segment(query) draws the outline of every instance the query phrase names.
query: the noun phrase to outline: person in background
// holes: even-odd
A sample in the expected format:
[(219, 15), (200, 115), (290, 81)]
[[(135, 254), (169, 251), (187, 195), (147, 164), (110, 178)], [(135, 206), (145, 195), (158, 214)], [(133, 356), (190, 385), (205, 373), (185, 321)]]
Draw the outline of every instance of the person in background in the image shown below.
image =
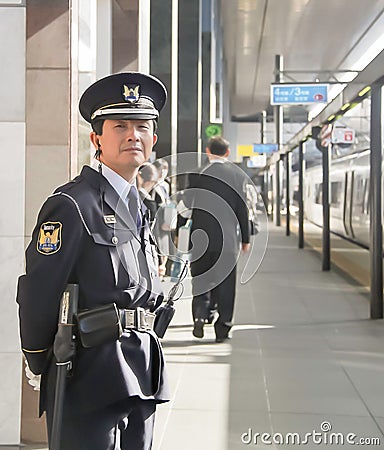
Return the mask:
[(193, 296), (192, 305), (192, 313), (194, 322), (193, 335), (201, 339), (204, 335), (204, 325), (212, 319), (210, 310), (217, 304), (218, 317), (214, 323), (216, 342), (220, 343), (229, 338), (229, 334), (232, 324), (236, 286), (236, 266), (240, 248), (245, 252), (249, 249), (250, 243), (248, 213), (244, 188), (245, 184), (244, 174), (235, 166), (227, 160), (230, 152), (229, 143), (219, 135), (210, 139), (206, 149), (206, 153), (209, 159), (209, 164), (198, 174), (191, 174), (189, 189), (193, 199), (188, 206), (192, 208), (191, 249), (192, 254), (191, 261), (192, 289)]
[(145, 163), (139, 170), (137, 179), (139, 188), (139, 192), (143, 201), (144, 205), (148, 208), (149, 214), (149, 221), (152, 227), (156, 219), (156, 215), (158, 208), (157, 204), (150, 194), (154, 187), (158, 181), (158, 172), (155, 166), (150, 163)]
[(171, 227), (172, 225), (170, 215), (173, 211), (173, 204), (170, 199), (170, 188), (169, 184), (166, 180), (168, 173), (168, 163), (165, 159), (161, 158), (154, 161), (153, 166), (158, 170), (158, 180), (151, 192), (152, 199), (156, 202), (158, 211), (156, 223), (153, 230), (161, 253), (159, 261), (160, 273), (165, 275), (168, 267), (169, 271), (168, 256), (170, 255), (172, 247)]
[(155, 186), (152, 192), (152, 196), (155, 201), (159, 204), (165, 204), (169, 201), (170, 193), (170, 186), (166, 179), (169, 169), (168, 163), (165, 159), (161, 158), (153, 162), (154, 167), (158, 170), (158, 182)]
[(55, 393), (56, 373), (55, 355), (52, 350), (57, 329), (60, 301), (67, 283), (79, 284), (79, 311), (90, 312), (97, 318), (105, 308), (116, 310), (117, 320), (123, 332), (119, 338), (103, 340), (104, 335), (110, 336), (109, 330), (94, 331), (99, 343), (94, 346), (85, 346), (82, 334), (76, 336), (76, 354), (74, 358), (72, 376), (67, 379), (64, 401), (60, 450), (151, 449), (155, 411), (158, 404), (169, 400), (162, 348), (153, 330), (153, 312), (164, 299), (158, 274), (157, 253), (152, 241), (145, 209), (138, 197), (136, 179), (139, 169), (149, 158), (157, 138), (156, 130), (159, 113), (166, 101), (166, 89), (160, 81), (152, 76), (136, 72), (126, 72), (108, 76), (92, 84), (83, 94), (79, 103), (80, 114), (92, 125), (90, 140), (96, 151), (94, 167), (84, 166), (79, 176), (55, 191), (42, 206), (26, 254), (26, 273), (19, 278), (17, 295), (22, 349), (28, 364), (28, 373), (31, 378), (41, 375), (40, 414), (45, 410), (50, 443)]
[[(138, 176), (138, 185), (140, 186), (139, 191), (144, 203), (148, 210), (151, 230), (154, 230), (155, 238), (156, 242), (160, 241), (160, 237), (157, 231), (159, 228), (158, 224), (163, 220), (163, 215), (161, 209), (159, 212), (159, 204), (154, 200), (150, 194), (157, 182), (159, 177), (157, 168), (151, 163), (147, 163), (141, 167)], [(158, 248), (159, 275), (162, 280), (165, 275), (166, 269), (164, 261), (166, 262), (166, 255), (164, 255), (159, 247)]]

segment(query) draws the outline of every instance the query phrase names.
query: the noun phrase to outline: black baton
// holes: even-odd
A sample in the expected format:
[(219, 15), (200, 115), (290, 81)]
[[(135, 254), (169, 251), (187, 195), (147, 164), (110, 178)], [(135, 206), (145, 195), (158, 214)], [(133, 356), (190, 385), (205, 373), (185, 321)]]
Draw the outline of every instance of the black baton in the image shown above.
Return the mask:
[(72, 360), (75, 354), (75, 345), (73, 341), (73, 331), (74, 317), (77, 312), (79, 286), (76, 284), (68, 284), (63, 294), (61, 302), (59, 317), (58, 328), (54, 342), (53, 350), (56, 361), (57, 371), (53, 416), (49, 449), (52, 450), (60, 450), (60, 446), (61, 430), (66, 379), (67, 373), (72, 367)]

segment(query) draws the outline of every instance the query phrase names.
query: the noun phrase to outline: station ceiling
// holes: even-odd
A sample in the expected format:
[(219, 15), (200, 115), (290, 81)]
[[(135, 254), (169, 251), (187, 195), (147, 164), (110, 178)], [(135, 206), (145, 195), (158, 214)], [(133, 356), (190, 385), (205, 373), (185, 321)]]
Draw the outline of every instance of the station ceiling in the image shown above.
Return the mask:
[[(241, 121), (256, 120), (264, 109), (272, 117), (272, 109), (270, 105), (270, 83), (275, 82), (275, 55), (283, 55), (283, 80), (300, 82), (333, 81), (353, 78), (356, 74), (343, 73), (347, 70), (362, 70), (384, 47), (384, 0), (220, 0), (220, 10), (223, 39), (223, 57), (228, 83), (225, 95), (229, 95), (229, 106), (232, 119)], [(295, 107), (289, 109), (290, 120), (301, 122), (308, 111), (308, 107)]]

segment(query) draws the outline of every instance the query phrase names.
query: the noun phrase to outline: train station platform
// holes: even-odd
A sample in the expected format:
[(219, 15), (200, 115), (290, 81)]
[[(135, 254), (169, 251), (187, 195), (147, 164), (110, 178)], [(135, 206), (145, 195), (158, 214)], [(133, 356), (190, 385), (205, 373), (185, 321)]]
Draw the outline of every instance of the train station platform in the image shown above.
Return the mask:
[[(172, 392), (172, 401), (158, 407), (153, 450), (241, 450), (246, 448), (269, 449), (285, 448), (294, 449), (356, 448), (357, 444), (372, 448), (384, 448), (384, 321), (369, 319), (369, 300), (365, 288), (359, 286), (336, 271), (322, 272), (319, 254), (309, 248), (297, 249), (297, 236), (285, 237), (285, 228), (269, 225), (269, 241), (263, 262), (252, 279), (245, 284), (238, 284), (235, 321), (231, 340), (220, 344), (215, 343), (213, 326), (205, 326), (205, 338), (197, 339), (192, 336), (190, 282), (185, 283), (185, 293), (178, 303), (175, 317), (163, 340)], [(243, 256), (239, 266), (240, 272), (245, 261)], [(41, 446), (24, 447), (44, 450)]]
[[(238, 284), (235, 321), (231, 340), (223, 344), (215, 344), (213, 326), (205, 326), (205, 337), (200, 340), (192, 336), (190, 301), (184, 299), (178, 303), (174, 321), (163, 342), (172, 386), (172, 401), (158, 408), (154, 446), (154, 450), (239, 450), (247, 448), (270, 449), (284, 447), (291, 448), (341, 448), (356, 448), (357, 443), (372, 448), (384, 448), (384, 350), (384, 321), (369, 319), (369, 300), (366, 289), (354, 283), (336, 271), (322, 272), (319, 254), (310, 248), (298, 249), (296, 235), (285, 236), (285, 228), (270, 225), (268, 246), (263, 262), (252, 279), (245, 284)], [(244, 261), (239, 264), (240, 271)]]

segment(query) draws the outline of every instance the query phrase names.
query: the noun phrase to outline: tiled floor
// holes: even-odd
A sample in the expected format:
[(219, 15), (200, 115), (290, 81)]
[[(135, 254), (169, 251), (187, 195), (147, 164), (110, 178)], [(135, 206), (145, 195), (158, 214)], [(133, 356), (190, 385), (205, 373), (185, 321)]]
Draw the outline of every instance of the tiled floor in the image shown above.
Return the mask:
[[(346, 440), (353, 440), (347, 433), (354, 433), (357, 438), (378, 438), (384, 448), (384, 376), (384, 324), (382, 320), (369, 321), (369, 300), (364, 291), (334, 272), (322, 272), (319, 256), (309, 249), (298, 250), (296, 236), (286, 237), (283, 229), (271, 227), (266, 255), (258, 271), (248, 283), (238, 285), (235, 327), (231, 343), (215, 344), (212, 326), (206, 327), (206, 338), (199, 340), (191, 336), (190, 299), (179, 302), (175, 321), (164, 342), (173, 389), (173, 398), (170, 404), (159, 407), (154, 450), (194, 450), (198, 448), (213, 450), (239, 450), (247, 448), (277, 448), (279, 442), (289, 442), (289, 448), (335, 448), (344, 440), (343, 448), (357, 448)], [(240, 272), (246, 261), (239, 263)], [(301, 445), (292, 439), (302, 439)], [(369, 448), (376, 447), (372, 440)]]
[[(335, 272), (322, 272), (319, 256), (309, 249), (298, 250), (296, 236), (286, 237), (283, 229), (271, 226), (266, 255), (258, 271), (247, 283), (238, 285), (235, 325), (233, 329), (233, 338), (227, 343), (216, 345), (212, 326), (205, 326), (205, 339), (199, 340), (191, 336), (190, 283), (185, 283), (185, 293), (178, 303), (175, 318), (163, 341), (172, 391), (172, 402), (158, 407), (153, 450), (241, 450), (246, 448), (269, 449), (284, 447), (291, 449), (357, 448), (347, 440), (365, 439), (366, 448), (384, 448), (384, 324), (382, 320), (369, 320), (369, 299), (363, 291)], [(239, 267), (239, 274), (246, 263), (243, 257)], [(45, 450), (45, 447), (22, 447), (26, 449)], [(18, 447), (1, 447), (7, 449)]]

